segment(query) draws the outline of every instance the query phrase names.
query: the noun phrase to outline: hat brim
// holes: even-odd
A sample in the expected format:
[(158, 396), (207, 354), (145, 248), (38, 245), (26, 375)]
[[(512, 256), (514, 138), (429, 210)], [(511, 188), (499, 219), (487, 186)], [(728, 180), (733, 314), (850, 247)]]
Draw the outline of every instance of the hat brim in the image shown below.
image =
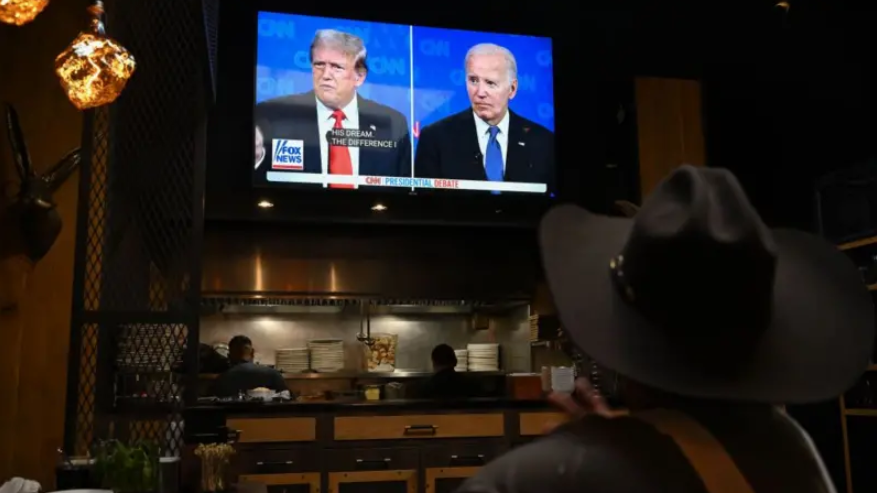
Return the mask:
[(865, 370), (871, 358), (875, 331), (873, 302), (853, 263), (833, 245), (816, 236), (793, 230), (773, 229), (778, 256), (773, 298), (773, 319), (766, 333), (734, 373), (733, 378), (699, 370), (689, 359), (678, 357), (678, 347), (622, 298), (610, 274), (609, 261), (621, 252), (631, 229), (633, 220), (596, 215), (574, 205), (564, 205), (549, 211), (540, 224), (540, 246), (548, 283), (564, 329), (579, 348), (602, 364), (639, 382), (667, 392), (692, 397), (775, 403), (807, 403), (833, 398), (848, 389)]

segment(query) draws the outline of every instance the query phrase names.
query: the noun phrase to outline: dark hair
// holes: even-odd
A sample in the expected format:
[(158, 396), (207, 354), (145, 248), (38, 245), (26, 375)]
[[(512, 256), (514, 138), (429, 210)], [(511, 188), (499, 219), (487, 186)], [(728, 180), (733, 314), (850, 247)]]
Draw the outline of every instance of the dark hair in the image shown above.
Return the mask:
[(233, 350), (235, 349), (242, 348), (247, 345), (252, 346), (252, 342), (250, 338), (246, 336), (242, 335), (237, 335), (232, 338), (229, 343), (229, 350)]
[(439, 367), (447, 367), (454, 368), (457, 364), (457, 360), (455, 352), (453, 348), (446, 344), (439, 344), (432, 350), (431, 357), (433, 365)]

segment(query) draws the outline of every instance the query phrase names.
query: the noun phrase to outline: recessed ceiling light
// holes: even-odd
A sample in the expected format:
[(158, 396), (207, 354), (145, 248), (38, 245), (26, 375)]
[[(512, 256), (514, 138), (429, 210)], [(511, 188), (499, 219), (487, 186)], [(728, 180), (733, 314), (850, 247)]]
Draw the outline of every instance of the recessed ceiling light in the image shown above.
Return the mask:
[(379, 212), (387, 210), (387, 207), (381, 203), (377, 203), (373, 206), (372, 206), (371, 210)]
[(258, 207), (265, 209), (271, 208), (275, 206), (273, 203), (267, 200), (263, 200), (257, 203)]

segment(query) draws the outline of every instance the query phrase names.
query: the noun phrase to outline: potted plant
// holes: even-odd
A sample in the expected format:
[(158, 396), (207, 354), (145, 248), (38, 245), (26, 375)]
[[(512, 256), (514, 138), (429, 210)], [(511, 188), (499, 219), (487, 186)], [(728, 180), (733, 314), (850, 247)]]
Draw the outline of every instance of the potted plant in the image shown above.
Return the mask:
[(159, 488), (160, 475), (159, 464), (159, 448), (155, 443), (143, 441), (134, 442), (127, 444), (114, 440), (110, 440), (99, 443), (96, 448), (95, 455), (94, 471), (96, 478), (104, 488), (110, 489), (115, 493), (156, 493)]

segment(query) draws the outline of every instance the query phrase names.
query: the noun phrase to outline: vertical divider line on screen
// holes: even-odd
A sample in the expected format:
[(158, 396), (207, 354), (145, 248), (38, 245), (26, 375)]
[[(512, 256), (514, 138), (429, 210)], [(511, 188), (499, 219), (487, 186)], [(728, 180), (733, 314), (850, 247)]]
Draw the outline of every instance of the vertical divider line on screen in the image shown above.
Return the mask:
[[(409, 64), (410, 86), (410, 115), (412, 119), (409, 124), (410, 128), (410, 135), (411, 143), (410, 147), (411, 157), (411, 178), (414, 179), (415, 175), (415, 161), (414, 128), (416, 123), (415, 116), (415, 101), (414, 96), (415, 92), (414, 85), (414, 26), (409, 24)], [(412, 182), (411, 192), (415, 192), (415, 188)]]

